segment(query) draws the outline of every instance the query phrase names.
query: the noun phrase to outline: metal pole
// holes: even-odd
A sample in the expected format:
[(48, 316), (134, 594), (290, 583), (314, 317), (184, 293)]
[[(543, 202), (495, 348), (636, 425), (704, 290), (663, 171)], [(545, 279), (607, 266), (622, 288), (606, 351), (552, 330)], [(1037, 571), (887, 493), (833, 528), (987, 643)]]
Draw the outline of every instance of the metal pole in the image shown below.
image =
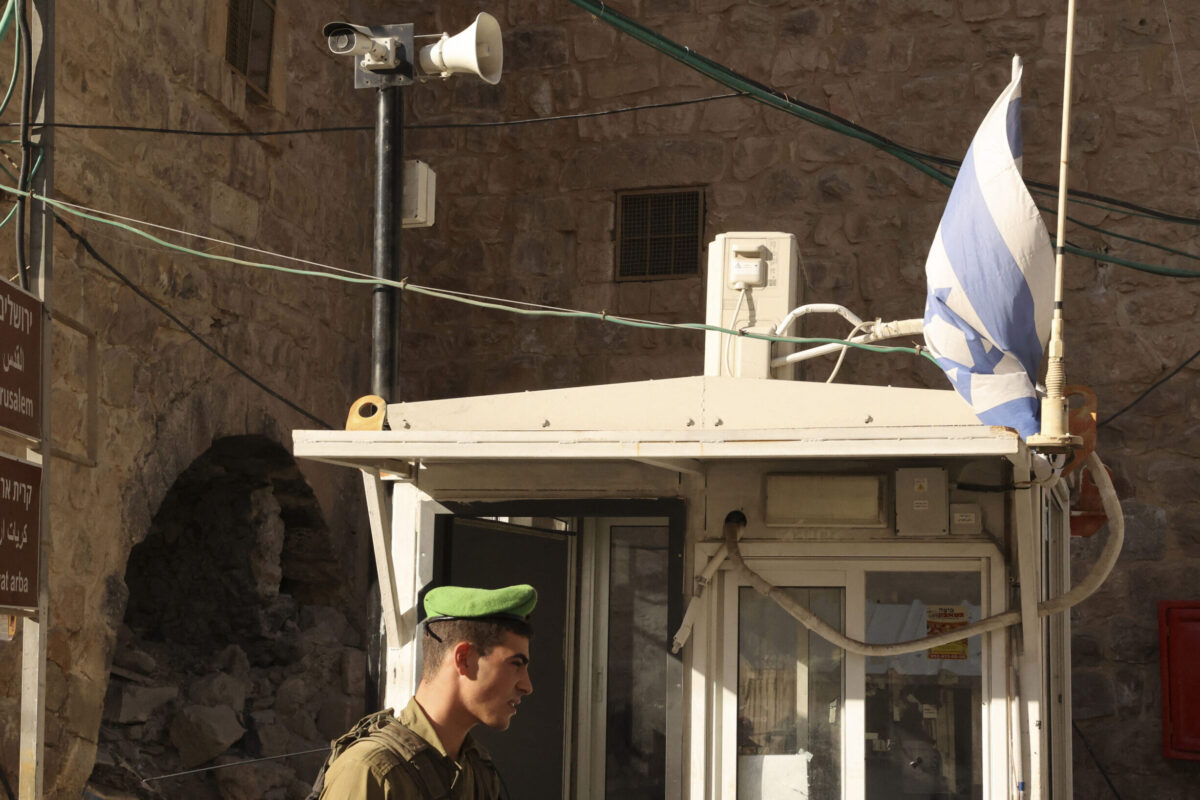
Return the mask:
[[(47, 641), (51, 623), (48, 556), (50, 551), (51, 406), (49, 402), (52, 329), (48, 309), (51, 301), (53, 220), (46, 204), (30, 203), (29, 252), (36, 267), (34, 291), (42, 302), (41, 400), (41, 453), (29, 449), (25, 456), (30, 462), (41, 463), (38, 608), (36, 617), (26, 617), (22, 624), (22, 647), (19, 768), (17, 793), (20, 800), (41, 800), (44, 794), (46, 711)], [(53, 127), (42, 124), (54, 121), (54, 0), (33, 0), (33, 17), (29, 21), (31, 44), (24, 68), (32, 72), (31, 119), (38, 132), (29, 138), (42, 150), (42, 163), (30, 189), (44, 196), (51, 196), (53, 185)]]
[[(378, 88), (375, 144), (376, 174), (374, 214), (373, 276), (394, 281), (399, 279), (401, 225), (396, 221), (402, 207), (403, 179), (403, 103), (399, 85)], [(372, 297), (372, 393), (389, 400), (396, 400), (398, 395), (397, 370), (399, 351), (400, 291), (392, 287), (376, 283)]]
[(1067, 414), (1068, 406), (1064, 391), (1066, 381), (1064, 360), (1063, 323), (1063, 264), (1068, 183), (1068, 167), (1075, 17), (1076, 0), (1069, 0), (1067, 12), (1062, 124), (1060, 152), (1059, 191), (1057, 215), (1054, 306), (1048, 350), (1048, 364), (1045, 382), (1046, 394), (1041, 403), (1041, 431), (1027, 442), (1036, 449), (1048, 453), (1068, 452), (1078, 442), (1069, 433)]

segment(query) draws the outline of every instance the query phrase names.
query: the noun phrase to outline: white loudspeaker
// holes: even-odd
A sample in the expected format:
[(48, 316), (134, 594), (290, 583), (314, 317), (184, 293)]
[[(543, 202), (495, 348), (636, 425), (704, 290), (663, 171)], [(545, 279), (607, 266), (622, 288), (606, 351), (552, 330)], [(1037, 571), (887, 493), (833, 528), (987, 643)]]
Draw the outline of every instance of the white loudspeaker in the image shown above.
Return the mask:
[(501, 29), (496, 19), (486, 12), (481, 12), (469, 27), (451, 38), (445, 34), (434, 44), (423, 47), (420, 52), (420, 67), (426, 74), (445, 78), (457, 73), (473, 73), (489, 84), (498, 84), (501, 75), (503, 58)]

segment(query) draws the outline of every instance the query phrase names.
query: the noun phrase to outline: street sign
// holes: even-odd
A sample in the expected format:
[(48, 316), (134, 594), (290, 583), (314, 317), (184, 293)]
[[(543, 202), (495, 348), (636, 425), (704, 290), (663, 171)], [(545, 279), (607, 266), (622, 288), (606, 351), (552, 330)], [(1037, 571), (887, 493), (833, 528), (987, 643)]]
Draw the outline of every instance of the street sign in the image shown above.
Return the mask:
[(0, 427), (33, 439), (41, 437), (41, 356), (42, 316), (41, 301), (8, 281), (0, 280)]
[(0, 455), (0, 606), (31, 610), (38, 608), (39, 588), (38, 584), (39, 572), (41, 492), (42, 467)]

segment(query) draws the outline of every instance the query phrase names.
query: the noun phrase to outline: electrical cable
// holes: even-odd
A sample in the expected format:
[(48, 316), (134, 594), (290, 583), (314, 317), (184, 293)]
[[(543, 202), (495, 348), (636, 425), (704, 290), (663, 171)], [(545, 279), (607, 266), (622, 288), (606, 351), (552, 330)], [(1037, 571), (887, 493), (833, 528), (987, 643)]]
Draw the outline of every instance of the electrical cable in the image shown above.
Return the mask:
[[(574, 4), (619, 31), (723, 85), (742, 92), (756, 101), (793, 115), (821, 127), (864, 142), (904, 162), (948, 187), (953, 185), (954, 177), (932, 165), (953, 166), (956, 162), (916, 151), (831, 112), (818, 108), (758, 82), (681, 45), (596, 0), (569, 0)], [(1200, 274), (1143, 264), (1077, 248), (1064, 247), (1064, 251), (1096, 260), (1150, 272), (1178, 277), (1196, 277)], [(1044, 188), (1047, 184), (1034, 184)]]
[(296, 756), (313, 754), (321, 752), (328, 752), (331, 748), (327, 746), (273, 756), (263, 757), (228, 763), (220, 764), (192, 769), (156, 776), (141, 779), (142, 783), (148, 787), (149, 782), (162, 780), (186, 775), (212, 771), (226, 768)]
[(1200, 136), (1198, 136), (1194, 120), (1189, 108), (1190, 104), (1184, 75), (1179, 55), (1170, 14), (1166, 0), (1162, 0), (1163, 9), (1168, 28), (1176, 68), (1180, 83), (1181, 94), (1183, 99), (1184, 113), (1189, 122), (1198, 159), (1200, 159)]
[[(13, 69), (8, 88), (0, 105), (0, 115), (7, 109), (15, 88), (18, 74), (21, 64), (21, 47), (14, 42), (13, 55)], [(14, 17), (17, 0), (9, 0), (0, 19), (0, 39), (3, 39), (12, 23)]]
[[(252, 138), (323, 133), (373, 131), (375, 126), (369, 125), (320, 127), (261, 131), (200, 131), (185, 129), (128, 125), (52, 122), (36, 126), (67, 129), (115, 131), (206, 137), (248, 137)], [(670, 101), (589, 112), (511, 120), (457, 123), (420, 123), (403, 125), (404, 130), (434, 130), (468, 128), (484, 128), (507, 127), (541, 123), (591, 118), (640, 111), (683, 106), (743, 96), (742, 91), (676, 101)], [(2, 123), (7, 126), (13, 123)]]
[(568, 0), (598, 19), (667, 56), (735, 91), (744, 92), (754, 100), (786, 112), (819, 126), (864, 142), (888, 153), (948, 187), (953, 184), (953, 178), (923, 159), (925, 155), (828, 111), (798, 100), (738, 73), (675, 42), (596, 0)]
[(1134, 407), (1159, 387), (1170, 380), (1192, 362), (1200, 356), (1200, 350), (1197, 350), (1168, 374), (1143, 391), (1138, 397), (1119, 410), (1098, 423), (1097, 428), (1104, 427)]
[(210, 260), (304, 276), (317, 277), (362, 285), (381, 285), (479, 307), (532, 316), (593, 319), (632, 327), (663, 330), (685, 330), (727, 333), (765, 341), (804, 344), (847, 344), (855, 348), (880, 353), (898, 353), (915, 354), (936, 364), (936, 360), (924, 349), (850, 342), (844, 340), (812, 337), (789, 337), (745, 331), (736, 331), (718, 326), (701, 323), (668, 323), (609, 314), (605, 311), (595, 312), (562, 309), (547, 306), (517, 307), (509, 301), (499, 298), (476, 300), (459, 293), (452, 293), (411, 283), (406, 279), (398, 281), (375, 277), (355, 277), (316, 270), (295, 268), (246, 260), (202, 251), (169, 242), (131, 225), (111, 220), (79, 210), (52, 198), (0, 185), (0, 190), (12, 194), (24, 194), (74, 216), (122, 229), (171, 250)]
[[(740, 286), (738, 298), (734, 308), (729, 327), (734, 330), (737, 330), (736, 325), (741, 307), (746, 297), (747, 291), (746, 286)], [(724, 349), (723, 360), (727, 376), (734, 376), (734, 371), (731, 366), (730, 355), (731, 343), (734, 337), (731, 335), (724, 335)]]
[[(30, 178), (29, 169), (29, 120), (32, 85), (32, 51), (26, 11), (27, 0), (18, 0), (19, 4), (16, 10), (17, 40), (14, 46), (25, 51), (26, 56), (22, 71), (22, 91), (20, 101), (20, 128), (21, 160), (17, 188), (22, 191), (28, 191)], [(15, 242), (17, 273), (20, 287), (28, 292), (30, 287), (25, 236), (26, 200), (24, 196), (19, 196), (17, 203), (15, 230)]]
[[(832, 370), (825, 383), (829, 384), (833, 383), (843, 364), (846, 354), (850, 348), (842, 346), (837, 360)], [(865, 326), (871, 326), (877, 324), (879, 320), (873, 321), (863, 321), (855, 325), (845, 338), (850, 340), (860, 330)]]
[(0, 784), (2, 784), (9, 800), (17, 800), (6, 774), (3, 769), (2, 765), (0, 765)]
[[(953, 630), (908, 641), (883, 644), (874, 644), (848, 637), (746, 565), (738, 544), (746, 524), (745, 516), (738, 510), (727, 515), (723, 530), (726, 558), (740, 577), (761, 594), (773, 600), (806, 628), (836, 647), (863, 656), (892, 657), (921, 651), (972, 636), (1014, 625), (1021, 621), (1021, 612), (1014, 610), (995, 614)], [(1101, 554), (1086, 576), (1068, 591), (1053, 598), (1037, 603), (1037, 617), (1042, 618), (1066, 611), (1089, 597), (1103, 584), (1115, 566), (1123, 547), (1125, 526), (1121, 506), (1111, 481), (1097, 453), (1093, 450), (1087, 457), (1087, 466), (1099, 491), (1104, 511), (1108, 519), (1109, 535)]]
[(1072, 726), (1090, 756), (1101, 774), (1116, 800), (1123, 800), (1104, 767), (1095, 753), (1075, 720), (1072, 720)]
[(59, 225), (98, 263), (110, 272), (136, 294), (165, 316), (212, 354), (263, 391), (311, 421), (327, 429), (334, 429), (331, 425), (269, 387), (221, 352), (164, 306), (156, 301), (115, 267), (97, 251), (86, 237), (76, 231), (57, 213), (51, 212)]

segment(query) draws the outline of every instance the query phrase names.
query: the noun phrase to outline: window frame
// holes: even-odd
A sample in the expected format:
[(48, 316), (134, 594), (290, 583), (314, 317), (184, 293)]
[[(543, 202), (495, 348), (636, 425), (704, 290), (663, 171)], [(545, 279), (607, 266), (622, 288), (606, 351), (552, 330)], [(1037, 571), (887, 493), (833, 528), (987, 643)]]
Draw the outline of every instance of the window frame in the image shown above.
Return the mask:
[[(227, 0), (226, 10), (225, 45), (224, 60), (227, 66), (242, 79), (248, 92), (248, 99), (261, 104), (268, 104), (271, 99), (272, 70), (275, 54), (275, 41), (276, 25), (279, 15), (279, 0)], [(259, 86), (249, 74), (249, 69), (256, 41), (262, 46), (262, 39), (256, 40), (253, 35), (254, 27), (254, 14), (260, 2), (271, 10), (271, 26), (265, 37), (265, 45), (267, 49), (265, 85)], [(246, 63), (244, 67), (235, 63), (230, 57), (230, 43), (235, 26), (234, 11), (236, 3), (246, 3), (250, 6), (249, 27), (246, 32)]]
[[(690, 185), (616, 190), (614, 202), (614, 261), (613, 274), (616, 282), (675, 280), (699, 277), (702, 273), (702, 267), (705, 245), (704, 225), (706, 214), (706, 187), (702, 185)], [(630, 197), (686, 193), (691, 192), (697, 194), (697, 213), (695, 269), (689, 272), (652, 274), (648, 272), (640, 275), (622, 275), (621, 269), (624, 234), (622, 204), (625, 198)], [(655, 238), (648, 234), (646, 238), (652, 242)], [(671, 233), (672, 238), (676, 238), (679, 234)]]

